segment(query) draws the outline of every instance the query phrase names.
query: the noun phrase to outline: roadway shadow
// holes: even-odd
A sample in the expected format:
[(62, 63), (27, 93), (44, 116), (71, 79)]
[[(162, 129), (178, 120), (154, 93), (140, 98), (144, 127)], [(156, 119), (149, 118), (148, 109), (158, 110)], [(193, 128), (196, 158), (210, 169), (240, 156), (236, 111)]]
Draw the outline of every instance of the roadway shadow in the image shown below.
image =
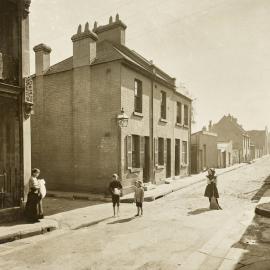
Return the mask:
[(124, 223), (132, 221), (134, 218), (135, 220), (135, 217), (131, 217), (129, 218), (122, 219), (116, 220), (108, 223), (106, 224), (110, 224), (111, 226), (111, 224)]
[[(234, 268), (229, 268), (236, 270), (270, 270), (270, 218), (264, 217), (255, 213), (254, 216), (249, 226), (248, 226), (238, 242), (234, 243), (231, 247), (239, 251), (241, 255), (238, 260), (234, 262)], [(266, 178), (264, 183), (255, 195), (250, 200), (257, 202), (263, 197), (265, 192), (270, 188), (270, 176)]]
[(208, 208), (200, 208), (195, 210), (194, 210), (187, 213), (189, 215), (196, 215), (210, 211), (212, 210)]

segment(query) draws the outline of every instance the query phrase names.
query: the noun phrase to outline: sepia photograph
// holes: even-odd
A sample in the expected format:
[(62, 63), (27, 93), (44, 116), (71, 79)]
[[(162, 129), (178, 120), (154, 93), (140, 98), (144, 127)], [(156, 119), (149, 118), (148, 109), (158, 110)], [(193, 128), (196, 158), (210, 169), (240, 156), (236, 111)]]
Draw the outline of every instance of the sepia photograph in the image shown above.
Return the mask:
[(270, 0), (99, 0), (0, 0), (0, 270), (270, 270), (270, 129)]

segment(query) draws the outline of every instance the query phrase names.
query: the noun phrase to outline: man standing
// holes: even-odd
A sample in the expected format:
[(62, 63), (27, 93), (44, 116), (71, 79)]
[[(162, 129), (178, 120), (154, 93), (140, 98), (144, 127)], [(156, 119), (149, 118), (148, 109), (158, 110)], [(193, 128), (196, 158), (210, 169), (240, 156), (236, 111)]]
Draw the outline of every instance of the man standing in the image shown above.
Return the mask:
[(117, 216), (119, 216), (120, 197), (120, 196), (122, 192), (122, 186), (119, 180), (118, 181), (118, 176), (117, 174), (113, 174), (112, 178), (113, 178), (109, 186), (109, 189), (112, 196), (113, 209), (114, 217), (116, 216), (115, 206), (117, 205)]

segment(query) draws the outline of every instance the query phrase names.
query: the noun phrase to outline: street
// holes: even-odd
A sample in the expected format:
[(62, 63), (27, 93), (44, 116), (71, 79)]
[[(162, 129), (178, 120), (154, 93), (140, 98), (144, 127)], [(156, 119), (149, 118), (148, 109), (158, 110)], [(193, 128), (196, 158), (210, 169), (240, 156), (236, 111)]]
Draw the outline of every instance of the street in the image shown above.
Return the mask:
[[(218, 186), (220, 197), (220, 204), (223, 210), (208, 210), (209, 203), (207, 198), (203, 197), (205, 187), (205, 183), (199, 183), (190, 187), (171, 194), (158, 200), (144, 204), (144, 216), (135, 218), (136, 206), (122, 204), (122, 210), (119, 218), (112, 218), (93, 226), (77, 230), (60, 230), (47, 234), (0, 245), (0, 270), (25, 269), (43, 270), (47, 269), (54, 270), (97, 270), (121, 269), (152, 270), (198, 269), (203, 270), (219, 269), (231, 247), (244, 245), (246, 249), (258, 245), (263, 249), (264, 255), (270, 252), (270, 247), (264, 246), (259, 245), (260, 238), (255, 232), (260, 226), (260, 221), (269, 224), (267, 220), (255, 219), (257, 225), (252, 226), (254, 215), (254, 210), (263, 182), (270, 174), (270, 158), (267, 157), (222, 175), (218, 177)], [(251, 261), (239, 256), (239, 263), (235, 269), (256, 269), (250, 267)], [(269, 226), (264, 225), (263, 243), (270, 241)], [(270, 261), (267, 269), (261, 266), (260, 270), (270, 269)], [(256, 235), (256, 242), (252, 242), (252, 236)]]

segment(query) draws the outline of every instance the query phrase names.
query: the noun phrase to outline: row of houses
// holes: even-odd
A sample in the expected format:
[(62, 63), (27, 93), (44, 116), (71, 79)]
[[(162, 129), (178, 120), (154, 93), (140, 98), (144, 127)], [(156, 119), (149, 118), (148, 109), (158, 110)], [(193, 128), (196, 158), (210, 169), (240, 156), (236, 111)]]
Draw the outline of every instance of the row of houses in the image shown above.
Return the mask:
[(224, 168), (232, 165), (236, 163), (249, 162), (255, 159), (263, 156), (269, 154), (269, 135), (267, 127), (263, 130), (257, 130), (245, 131), (241, 125), (238, 122), (236, 118), (229, 114), (229, 115), (221, 117), (220, 121), (213, 125), (211, 120), (209, 123), (208, 130), (205, 126), (202, 130), (191, 135), (191, 173), (197, 173), (210, 167), (219, 168)]
[[(128, 192), (133, 188), (135, 180), (141, 180), (145, 183), (163, 183), (166, 178), (176, 178), (190, 174), (190, 171), (191, 98), (179, 92), (175, 84), (175, 78), (170, 76), (150, 61), (126, 46), (125, 39), (126, 26), (117, 15), (114, 19), (111, 17), (108, 24), (99, 26), (95, 23), (94, 27), (91, 31), (87, 22), (83, 28), (80, 24), (77, 31), (71, 38), (73, 45), (73, 55), (54, 65), (50, 66), (50, 57), (51, 49), (48, 45), (40, 44), (34, 47), (36, 72), (33, 78), (35, 93), (34, 97), (35, 111), (32, 117), (32, 166), (40, 168), (49, 188), (54, 189), (100, 192), (106, 191), (110, 180), (113, 173), (118, 173), (124, 187), (124, 192)], [(128, 122), (127, 127), (119, 127), (118, 119), (125, 116)]]

